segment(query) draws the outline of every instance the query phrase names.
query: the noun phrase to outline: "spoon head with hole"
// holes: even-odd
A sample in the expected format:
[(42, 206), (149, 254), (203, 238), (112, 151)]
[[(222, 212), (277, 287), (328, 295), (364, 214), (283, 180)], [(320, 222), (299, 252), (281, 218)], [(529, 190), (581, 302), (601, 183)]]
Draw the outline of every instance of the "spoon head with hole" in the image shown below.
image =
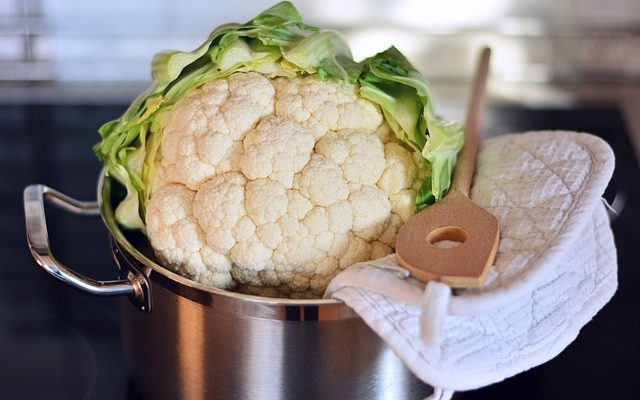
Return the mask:
[(435, 280), (445, 283), (452, 287), (476, 287), (481, 286), (495, 257), (499, 238), (499, 223), (495, 216), (475, 204), (458, 190), (453, 190), (440, 202), (428, 207), (409, 220), (400, 230), (396, 239), (396, 253), (399, 263), (409, 271), (413, 277), (424, 282)]

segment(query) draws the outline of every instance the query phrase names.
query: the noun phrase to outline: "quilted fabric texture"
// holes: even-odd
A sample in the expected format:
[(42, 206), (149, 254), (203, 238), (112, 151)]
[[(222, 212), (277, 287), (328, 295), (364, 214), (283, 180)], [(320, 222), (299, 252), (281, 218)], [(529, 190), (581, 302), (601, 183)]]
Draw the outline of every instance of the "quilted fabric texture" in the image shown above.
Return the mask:
[(436, 387), (438, 398), (447, 398), (456, 390), (472, 389), (496, 382), (551, 359), (575, 339), (579, 331), (613, 295), (617, 286), (616, 254), (607, 214), (600, 198), (612, 174), (614, 161), (613, 154), (607, 144), (593, 135), (556, 131), (508, 135), (485, 141), (481, 147), (471, 198), (496, 216), (500, 223), (500, 243), (494, 266), (482, 288), (465, 290), (454, 295), (444, 284), (432, 282), (425, 286), (414, 280), (400, 278), (394, 255), (347, 269), (331, 283), (326, 294), (345, 301), (380, 335), (418, 377)]

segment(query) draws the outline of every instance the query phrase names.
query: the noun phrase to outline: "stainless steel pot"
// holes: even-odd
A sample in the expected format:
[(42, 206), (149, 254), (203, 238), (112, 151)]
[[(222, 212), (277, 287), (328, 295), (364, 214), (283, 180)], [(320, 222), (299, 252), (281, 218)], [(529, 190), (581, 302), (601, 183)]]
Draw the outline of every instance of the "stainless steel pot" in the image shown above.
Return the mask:
[[(348, 306), (336, 300), (295, 300), (258, 297), (207, 287), (171, 272), (156, 263), (144, 239), (137, 243), (135, 235), (125, 235), (116, 224), (113, 211), (110, 179), (102, 176), (98, 188), (98, 202), (83, 202), (75, 200), (43, 185), (29, 185), (24, 192), (27, 238), (33, 257), (44, 270), (56, 278), (89, 294), (124, 297), (121, 303), (122, 334), (126, 358), (133, 377), (142, 394), (150, 399), (422, 399), (432, 390), (412, 375), (393, 352)], [(113, 255), (119, 270), (120, 279), (112, 281), (97, 281), (79, 274), (57, 261), (50, 250), (44, 210), (44, 198), (77, 215), (101, 215), (111, 235)]]

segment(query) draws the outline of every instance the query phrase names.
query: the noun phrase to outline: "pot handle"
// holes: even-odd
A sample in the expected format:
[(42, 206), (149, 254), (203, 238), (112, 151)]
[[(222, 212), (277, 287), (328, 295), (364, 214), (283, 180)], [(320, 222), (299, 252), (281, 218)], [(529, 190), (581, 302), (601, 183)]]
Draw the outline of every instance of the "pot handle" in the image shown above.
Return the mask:
[(85, 202), (76, 200), (44, 185), (34, 184), (26, 187), (24, 191), (24, 204), (27, 241), (33, 257), (41, 268), (54, 277), (80, 290), (94, 295), (107, 296), (130, 295), (136, 298), (143, 296), (143, 291), (138, 280), (128, 280), (98, 281), (77, 273), (56, 260), (51, 251), (48, 236), (44, 206), (44, 197), (58, 207), (74, 214), (88, 216), (96, 216), (101, 213), (97, 202)]

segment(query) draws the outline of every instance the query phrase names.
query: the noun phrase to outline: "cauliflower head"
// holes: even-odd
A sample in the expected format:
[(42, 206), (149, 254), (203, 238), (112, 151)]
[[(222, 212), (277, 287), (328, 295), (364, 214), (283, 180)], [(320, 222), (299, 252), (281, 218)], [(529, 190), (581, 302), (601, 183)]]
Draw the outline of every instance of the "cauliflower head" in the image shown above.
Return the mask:
[(153, 85), (136, 99), (119, 119), (105, 123), (99, 130), (102, 140), (93, 149), (105, 166), (106, 175), (124, 189), (116, 197), (115, 218), (123, 228), (145, 232), (161, 264), (198, 282), (221, 288), (232, 288), (268, 296), (319, 297), (333, 276), (356, 262), (381, 257), (393, 251), (397, 229), (418, 210), (441, 199), (449, 188), (452, 171), (464, 137), (461, 125), (436, 117), (428, 85), (425, 79), (395, 47), (355, 63), (348, 46), (337, 33), (306, 25), (291, 3), (282, 1), (244, 24), (228, 24), (216, 28), (202, 45), (190, 52), (170, 50), (155, 55), (152, 64)]
[(423, 161), (413, 155), (413, 150), (391, 134), (378, 105), (359, 96), (359, 86), (335, 80), (321, 81), (316, 75), (269, 78), (255, 72), (238, 72), (195, 89), (175, 104), (164, 129), (164, 137), (155, 158), (156, 171), (146, 213), (147, 234), (159, 260), (166, 266), (199, 282), (222, 288), (230, 288), (238, 284), (248, 290), (262, 292), (256, 288), (267, 286), (281, 295), (321, 295), (334, 275), (354, 263), (386, 255), (392, 251), (397, 228), (416, 211), (415, 198), (426, 172)]

